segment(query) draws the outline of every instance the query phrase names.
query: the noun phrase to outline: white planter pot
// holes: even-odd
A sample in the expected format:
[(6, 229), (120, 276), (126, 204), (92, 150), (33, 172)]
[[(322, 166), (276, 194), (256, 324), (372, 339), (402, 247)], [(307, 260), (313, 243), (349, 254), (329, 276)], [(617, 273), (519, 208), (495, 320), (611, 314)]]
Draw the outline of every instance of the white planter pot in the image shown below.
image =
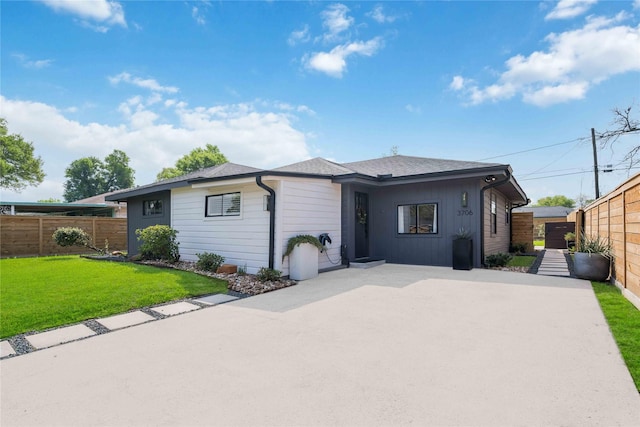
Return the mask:
[(316, 277), (318, 274), (318, 250), (313, 244), (303, 243), (295, 247), (290, 255), (289, 277), (294, 280), (305, 280)]

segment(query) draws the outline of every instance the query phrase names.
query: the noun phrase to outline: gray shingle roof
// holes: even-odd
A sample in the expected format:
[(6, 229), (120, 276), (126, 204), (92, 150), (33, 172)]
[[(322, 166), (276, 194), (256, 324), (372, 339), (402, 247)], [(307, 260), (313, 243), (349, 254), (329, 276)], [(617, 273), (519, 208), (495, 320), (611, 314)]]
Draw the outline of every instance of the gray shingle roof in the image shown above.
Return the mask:
[(462, 170), (496, 166), (501, 165), (494, 163), (486, 163), (428, 158), (417, 157), (398, 155), (375, 159), (342, 164), (343, 166), (353, 170), (358, 173), (375, 177), (379, 175), (386, 175), (390, 174), (394, 177), (410, 176), (415, 175)]
[(512, 210), (517, 213), (520, 212), (531, 212), (534, 214), (534, 218), (550, 218), (565, 217), (576, 208), (569, 208), (562, 206), (533, 206), (529, 207), (523, 207)]
[(299, 173), (323, 175), (336, 176), (355, 173), (354, 171), (343, 166), (337, 163), (332, 162), (323, 158), (318, 157), (312, 159), (288, 165), (271, 170), (271, 171), (280, 172)]

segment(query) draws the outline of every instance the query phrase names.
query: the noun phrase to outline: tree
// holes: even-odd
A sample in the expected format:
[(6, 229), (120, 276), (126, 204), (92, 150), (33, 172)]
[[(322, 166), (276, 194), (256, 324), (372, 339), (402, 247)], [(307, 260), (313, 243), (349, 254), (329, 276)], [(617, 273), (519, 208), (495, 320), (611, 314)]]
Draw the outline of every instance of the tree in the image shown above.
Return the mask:
[(123, 151), (115, 150), (105, 158), (103, 171), (104, 191), (102, 192), (109, 192), (125, 188), (133, 187), (134, 181), (134, 170), (129, 165), (130, 158)]
[(14, 134), (8, 134), (6, 120), (0, 117), (0, 144), (2, 155), (0, 158), (0, 187), (18, 192), (29, 186), (36, 186), (44, 180), (45, 174), (42, 169), (43, 165), (42, 158), (34, 156), (34, 148), (32, 143), (25, 141), (20, 135)]
[[(602, 148), (611, 147), (614, 145), (621, 136), (640, 132), (640, 120), (631, 116), (632, 108), (631, 106), (625, 109), (615, 108), (612, 110), (614, 117), (612, 124), (613, 128), (602, 132), (596, 132), (596, 136), (600, 141)], [(640, 145), (636, 145), (627, 153), (623, 159), (623, 162), (628, 162), (629, 169), (640, 162), (635, 156), (640, 153)]]
[(61, 203), (61, 200), (56, 198), (50, 198), (48, 199), (43, 199), (36, 201), (39, 203)]
[(70, 202), (94, 196), (102, 193), (105, 185), (102, 172), (104, 168), (103, 164), (97, 157), (85, 157), (72, 162), (65, 172), (65, 176), (67, 179), (64, 184), (64, 191), (63, 196), (66, 202)]
[(128, 166), (129, 158), (123, 151), (115, 150), (105, 158), (104, 162), (95, 157), (87, 157), (78, 159), (72, 162), (65, 172), (65, 176), (67, 179), (64, 184), (64, 191), (63, 195), (66, 202), (70, 202), (121, 189), (133, 186), (134, 180), (133, 181), (134, 171)]
[(575, 205), (575, 201), (562, 195), (556, 195), (558, 196), (553, 196), (541, 198), (537, 202), (534, 206), (563, 206), (569, 208), (573, 208)]
[(207, 144), (204, 149), (200, 147), (193, 150), (188, 154), (183, 156), (176, 162), (175, 167), (165, 168), (157, 175), (157, 181), (181, 176), (191, 172), (210, 167), (219, 165), (228, 162), (226, 158), (215, 145)]
[(595, 200), (591, 198), (589, 198), (584, 194), (580, 194), (575, 200), (579, 208), (583, 208)]

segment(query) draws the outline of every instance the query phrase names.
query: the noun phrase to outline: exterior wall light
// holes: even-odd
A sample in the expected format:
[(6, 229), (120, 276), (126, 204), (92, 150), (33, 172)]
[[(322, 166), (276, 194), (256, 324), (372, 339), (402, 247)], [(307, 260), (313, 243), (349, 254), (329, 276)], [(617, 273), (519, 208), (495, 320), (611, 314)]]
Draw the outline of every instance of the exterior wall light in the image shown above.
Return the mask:
[(466, 208), (468, 205), (468, 192), (464, 191), (461, 194), (461, 206)]
[(484, 180), (486, 183), (490, 183), (496, 181), (496, 177), (493, 175), (487, 175), (484, 179)]

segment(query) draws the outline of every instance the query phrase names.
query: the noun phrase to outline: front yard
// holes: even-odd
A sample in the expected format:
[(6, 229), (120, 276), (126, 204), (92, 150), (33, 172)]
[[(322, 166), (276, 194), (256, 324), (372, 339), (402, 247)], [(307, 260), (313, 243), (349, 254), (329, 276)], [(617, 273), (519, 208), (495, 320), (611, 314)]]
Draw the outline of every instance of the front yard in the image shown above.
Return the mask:
[(193, 296), (228, 292), (226, 281), (177, 270), (127, 263), (98, 261), (72, 256), (12, 259), (0, 259), (0, 297), (0, 339), (26, 332), (45, 329), (125, 312), (134, 309)]

